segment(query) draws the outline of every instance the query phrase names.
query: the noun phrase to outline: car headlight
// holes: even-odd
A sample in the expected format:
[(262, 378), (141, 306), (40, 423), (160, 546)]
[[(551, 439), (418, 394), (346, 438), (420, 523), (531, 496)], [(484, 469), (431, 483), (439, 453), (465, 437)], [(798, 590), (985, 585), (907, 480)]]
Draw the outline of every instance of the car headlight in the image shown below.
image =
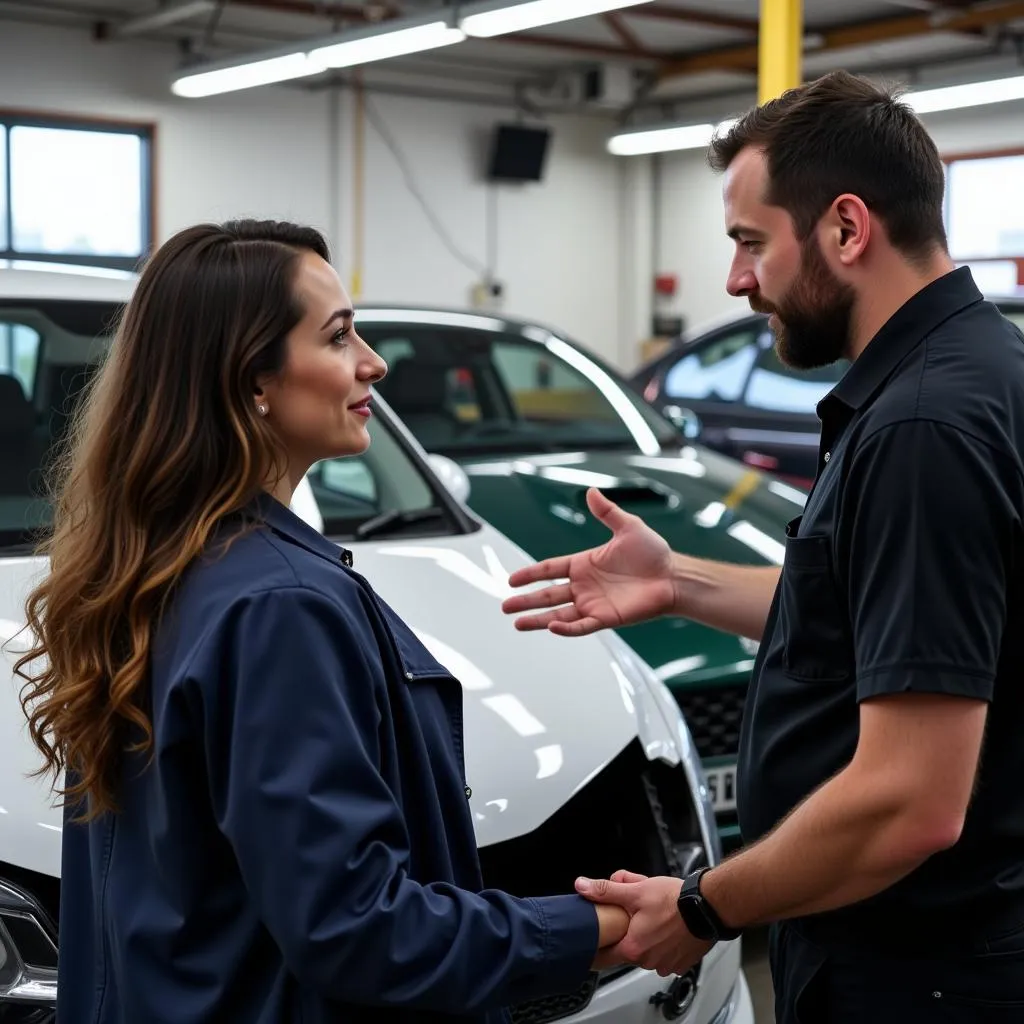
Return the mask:
[(723, 854), (718, 828), (700, 757), (685, 719), (671, 692), (639, 655), (616, 634), (609, 631), (602, 634), (602, 638), (609, 645), (621, 670), (637, 692), (647, 693), (655, 704), (674, 741), (674, 752), (687, 777), (709, 864), (713, 866), (721, 862)]
[(56, 1004), (57, 986), (57, 948), (43, 910), (29, 895), (7, 881), (0, 880), (0, 1020), (14, 1024), (34, 1024), (50, 1020)]

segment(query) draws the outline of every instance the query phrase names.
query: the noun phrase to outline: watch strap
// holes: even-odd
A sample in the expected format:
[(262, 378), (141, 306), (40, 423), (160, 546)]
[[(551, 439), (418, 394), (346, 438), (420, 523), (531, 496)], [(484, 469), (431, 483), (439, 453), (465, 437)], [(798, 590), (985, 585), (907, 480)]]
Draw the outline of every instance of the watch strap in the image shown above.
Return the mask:
[(703, 867), (688, 875), (684, 880), (679, 899), (679, 909), (681, 915), (695, 937), (713, 941), (728, 941), (740, 937), (741, 931), (727, 926), (699, 889), (703, 875), (711, 868)]

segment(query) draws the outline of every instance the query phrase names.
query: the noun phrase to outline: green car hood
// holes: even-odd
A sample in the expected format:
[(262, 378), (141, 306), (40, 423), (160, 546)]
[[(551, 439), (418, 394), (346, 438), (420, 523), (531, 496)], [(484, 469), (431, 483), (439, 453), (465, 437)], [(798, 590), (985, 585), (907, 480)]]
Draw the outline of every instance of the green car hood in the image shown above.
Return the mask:
[[(699, 446), (687, 446), (680, 451), (650, 456), (631, 452), (607, 451), (458, 459), (470, 477), (469, 506), (537, 560), (599, 545), (609, 538), (609, 531), (589, 513), (585, 499), (587, 487), (595, 486), (626, 510), (635, 513), (667, 540), (674, 550), (705, 558), (756, 565), (782, 564), (786, 523), (802, 512), (804, 493)], [(671, 688), (747, 680), (757, 645), (695, 623), (673, 618), (622, 628), (619, 633)]]

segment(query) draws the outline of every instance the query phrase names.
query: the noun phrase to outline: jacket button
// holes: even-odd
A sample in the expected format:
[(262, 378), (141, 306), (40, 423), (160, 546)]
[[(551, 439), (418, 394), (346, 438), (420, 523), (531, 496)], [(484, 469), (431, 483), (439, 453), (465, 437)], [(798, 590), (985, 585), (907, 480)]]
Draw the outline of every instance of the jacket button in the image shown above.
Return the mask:
[(465, 795), (467, 799), (472, 799), (472, 790), (469, 786), (465, 786)]
[(410, 681), (414, 679), (414, 673), (410, 671), (406, 671), (405, 674), (405, 678)]

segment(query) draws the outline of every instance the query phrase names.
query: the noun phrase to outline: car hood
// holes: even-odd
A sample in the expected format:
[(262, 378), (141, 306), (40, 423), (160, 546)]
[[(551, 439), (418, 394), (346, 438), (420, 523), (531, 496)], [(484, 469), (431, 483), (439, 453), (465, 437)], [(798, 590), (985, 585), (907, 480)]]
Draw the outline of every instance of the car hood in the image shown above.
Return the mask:
[[(601, 544), (610, 536), (607, 529), (589, 513), (585, 498), (587, 488), (594, 486), (663, 535), (674, 550), (705, 558), (757, 565), (782, 564), (786, 523), (803, 511), (804, 492), (700, 446), (686, 446), (657, 456), (618, 451), (580, 452), (460, 460), (471, 481), (469, 506), (539, 560)], [(756, 644), (680, 619), (665, 619), (621, 629), (619, 633), (670, 686), (744, 678), (752, 667)]]
[[(494, 529), (485, 525), (472, 535), (351, 544), (356, 567), (463, 685), (466, 765), (478, 843), (484, 846), (528, 833), (539, 826), (636, 737), (650, 756), (678, 762), (679, 726), (644, 676), (615, 646), (613, 636), (568, 640), (545, 633), (518, 633), (499, 605), (508, 594), (507, 576), (530, 559)], [(44, 781), (26, 777), (40, 763), (27, 735), (10, 668), (25, 644), (25, 634), (9, 640), (23, 625), (23, 596), (45, 567), (43, 560), (27, 558), (0, 562), (5, 581), (0, 596), (0, 627), (5, 642), (3, 692), (0, 696), (0, 860), (59, 875), (61, 815)]]

